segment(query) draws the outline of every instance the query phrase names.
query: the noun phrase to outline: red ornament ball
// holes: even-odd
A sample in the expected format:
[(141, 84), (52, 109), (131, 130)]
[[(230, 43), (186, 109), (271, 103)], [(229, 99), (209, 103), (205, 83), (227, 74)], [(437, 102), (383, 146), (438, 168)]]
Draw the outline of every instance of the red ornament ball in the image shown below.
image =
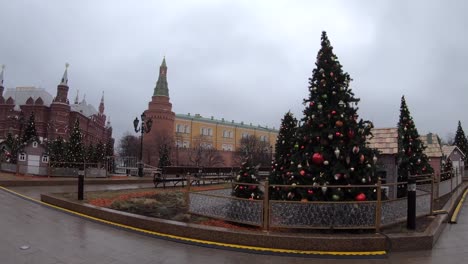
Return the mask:
[(356, 195), (355, 200), (358, 201), (365, 201), (366, 199), (366, 197), (364, 193), (358, 193), (360, 194)]
[(239, 186), (239, 189), (242, 190), (245, 188), (243, 186)]
[(348, 137), (350, 138), (354, 138), (355, 134), (354, 130), (349, 130), (348, 133)]
[(323, 154), (318, 153), (314, 153), (312, 157), (312, 162), (315, 164), (319, 165), (323, 163), (324, 159), (322, 155)]
[(244, 176), (248, 176), (248, 173), (247, 172), (242, 175)]
[(341, 133), (339, 132), (337, 132), (335, 133), (336, 137), (342, 136), (341, 135)]
[(308, 189), (307, 193), (310, 195), (312, 195), (314, 193), (312, 189)]
[(304, 176), (305, 175), (305, 171), (303, 170), (301, 170), (300, 173), (301, 176)]
[(334, 109), (332, 112), (331, 110), (331, 114), (334, 115), (337, 113)]
[(252, 186), (249, 186), (250, 191), (251, 190), (254, 190), (258, 187), (256, 186), (250, 185)]

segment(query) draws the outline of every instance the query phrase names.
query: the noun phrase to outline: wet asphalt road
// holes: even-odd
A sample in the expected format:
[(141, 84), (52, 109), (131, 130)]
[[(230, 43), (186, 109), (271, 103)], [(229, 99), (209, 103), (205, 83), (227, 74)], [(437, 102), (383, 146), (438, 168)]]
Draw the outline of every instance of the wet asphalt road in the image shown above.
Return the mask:
[[(202, 263), (206, 264), (215, 263), (253, 263), (257, 264), (268, 263), (355, 263), (363, 264), (378, 263), (441, 263), (445, 264), (456, 263), (464, 263), (468, 257), (468, 207), (466, 203), (463, 207), (457, 225), (447, 225), (433, 251), (424, 251), (391, 253), (384, 259), (334, 259), (273, 256), (223, 250), (184, 244), (160, 239), (116, 228), (64, 213), (32, 202), (0, 190), (0, 263), (4, 264), (31, 263), (37, 264), (74, 263), (80, 264), (89, 263), (136, 263), (140, 264), (153, 263)], [(55, 186), (51, 187), (17, 187), (12, 190), (38, 198), (40, 192), (67, 192), (76, 190), (75, 186)], [(86, 190), (151, 187), (151, 184), (134, 185), (88, 186)], [(26, 245), (29, 249), (20, 249)]]

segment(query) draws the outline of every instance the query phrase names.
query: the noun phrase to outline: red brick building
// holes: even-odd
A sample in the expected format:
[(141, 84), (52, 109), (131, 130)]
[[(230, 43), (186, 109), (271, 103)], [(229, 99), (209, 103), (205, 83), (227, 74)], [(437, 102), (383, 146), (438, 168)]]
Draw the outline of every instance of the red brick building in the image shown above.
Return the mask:
[(84, 99), (79, 101), (77, 96), (71, 105), (68, 98), (69, 87), (68, 82), (67, 66), (60, 82), (57, 87), (55, 98), (43, 88), (29, 87), (21, 87), (5, 89), (4, 84), (4, 66), (1, 70), (0, 75), (0, 141), (6, 138), (8, 134), (17, 135), (21, 134), (31, 113), (34, 112), (36, 129), (40, 140), (52, 140), (60, 136), (65, 139), (68, 139), (69, 133), (73, 127), (74, 121), (79, 118), (81, 128), (83, 135), (83, 142), (87, 145), (91, 143), (96, 144), (100, 141), (107, 144), (110, 138), (113, 145), (112, 131), (109, 120), (106, 125), (106, 116), (104, 113), (104, 95), (102, 96), (100, 104), (97, 110)]

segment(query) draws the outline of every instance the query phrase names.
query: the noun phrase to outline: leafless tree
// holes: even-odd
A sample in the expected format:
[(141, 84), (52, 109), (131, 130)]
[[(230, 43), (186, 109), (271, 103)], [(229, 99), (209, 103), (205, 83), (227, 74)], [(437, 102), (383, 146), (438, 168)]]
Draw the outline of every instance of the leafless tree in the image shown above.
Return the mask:
[(191, 164), (195, 166), (202, 167), (210, 167), (219, 166), (223, 165), (225, 161), (221, 155), (218, 150), (213, 147), (208, 139), (204, 136), (198, 136), (192, 140), (192, 146), (188, 150), (188, 158)]
[(260, 140), (260, 138), (253, 135), (248, 136), (241, 139), (240, 146), (237, 152), (237, 158), (239, 163), (249, 157), (252, 163), (252, 164), (264, 166), (269, 166), (271, 160), (272, 152), (271, 154), (272, 149), (268, 142)]
[(120, 140), (119, 143), (118, 148), (118, 152), (119, 156), (126, 157), (139, 157), (140, 145), (140, 139), (136, 136), (133, 135), (128, 132), (126, 132)]

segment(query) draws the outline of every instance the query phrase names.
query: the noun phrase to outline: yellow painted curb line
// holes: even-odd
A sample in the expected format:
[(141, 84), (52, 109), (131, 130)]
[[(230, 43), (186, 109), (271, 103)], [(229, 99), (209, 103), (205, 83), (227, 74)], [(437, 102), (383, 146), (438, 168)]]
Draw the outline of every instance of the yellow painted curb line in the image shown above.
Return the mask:
[(34, 202), (62, 211), (99, 222), (138, 232), (175, 240), (197, 244), (201, 244), (211, 246), (239, 249), (253, 251), (289, 254), (307, 255), (350, 256), (382, 256), (386, 255), (386, 251), (359, 251), (353, 252), (331, 251), (297, 250), (273, 248), (258, 247), (235, 244), (230, 244), (210, 241), (190, 238), (155, 232), (109, 221), (83, 214), (34, 199), (1, 186), (0, 188), (8, 192)]
[(468, 189), (466, 189), (462, 197), (456, 207), (454, 213), (453, 213), (451, 218), (450, 223), (457, 223), (457, 221), (458, 215), (460, 211), (467, 194), (468, 194)]

